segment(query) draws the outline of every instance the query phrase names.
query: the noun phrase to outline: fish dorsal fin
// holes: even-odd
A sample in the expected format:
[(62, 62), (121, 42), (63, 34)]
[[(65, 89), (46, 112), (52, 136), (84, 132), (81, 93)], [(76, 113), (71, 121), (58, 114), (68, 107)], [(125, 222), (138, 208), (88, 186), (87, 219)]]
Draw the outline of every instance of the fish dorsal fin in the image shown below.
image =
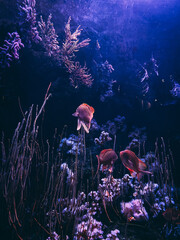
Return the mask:
[(95, 111), (93, 107), (90, 107), (91, 112), (94, 113)]
[(84, 103), (81, 105), (88, 107), (88, 108), (93, 114), (95, 112), (94, 108), (85, 103)]
[(139, 163), (139, 168), (140, 170), (144, 170), (148, 167), (146, 165), (142, 160), (138, 159)]
[(106, 149), (102, 150), (100, 154), (102, 154), (103, 155), (109, 151), (112, 151), (112, 149)]
[(83, 102), (82, 106), (85, 106), (89, 108), (90, 106), (88, 104), (84, 103)]

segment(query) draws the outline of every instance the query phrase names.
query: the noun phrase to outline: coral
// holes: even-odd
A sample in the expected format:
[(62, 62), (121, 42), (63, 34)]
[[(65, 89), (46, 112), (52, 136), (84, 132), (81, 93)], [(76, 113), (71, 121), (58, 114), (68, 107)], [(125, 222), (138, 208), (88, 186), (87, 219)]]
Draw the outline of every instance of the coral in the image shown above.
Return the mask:
[(109, 63), (107, 60), (102, 64), (102, 68), (103, 68), (105, 72), (106, 70), (108, 74), (112, 73), (114, 70), (113, 66), (110, 64)]
[(152, 64), (152, 68), (157, 76), (159, 76), (159, 74), (158, 70), (159, 66), (158, 67), (157, 60), (154, 58), (153, 54), (150, 60)]
[(119, 115), (112, 121), (109, 120), (109, 122), (108, 120), (106, 124), (102, 125), (101, 129), (108, 132), (109, 133), (113, 135), (116, 135), (117, 131), (125, 132), (123, 131), (125, 131), (127, 127), (125, 123), (125, 118), (123, 115), (122, 117)]
[(152, 53), (152, 56), (148, 62), (146, 62), (142, 65), (140, 65), (141, 69), (138, 72), (138, 76), (140, 79), (140, 85), (142, 90), (141, 91), (142, 95), (145, 96), (148, 94), (151, 89), (150, 90), (151, 83), (149, 81), (150, 77), (155, 73), (155, 74), (158, 78), (159, 74), (158, 69), (159, 67), (157, 63), (157, 62)]
[(112, 80), (108, 82), (108, 88), (106, 92), (102, 95), (100, 95), (100, 101), (103, 102), (109, 97), (115, 96), (114, 95), (113, 88), (113, 84), (117, 82), (116, 80)]
[[(84, 192), (81, 192), (78, 196), (78, 197), (74, 199), (70, 199), (69, 203), (66, 206), (62, 211), (63, 216), (66, 217), (71, 216), (75, 215), (74, 216), (79, 214), (79, 215), (86, 212), (84, 211), (87, 211), (88, 205), (88, 204), (89, 203), (85, 202), (86, 196)], [(61, 199), (60, 202), (62, 201)]]
[(111, 202), (112, 202), (114, 197), (120, 194), (121, 189), (120, 188), (121, 180), (119, 179), (115, 179), (111, 176), (107, 177), (109, 178), (105, 178), (101, 179), (103, 183), (104, 184), (99, 184), (99, 187), (106, 201)]
[(89, 206), (87, 210), (87, 214), (83, 216), (85, 217), (82, 218), (87, 218), (89, 216), (95, 215), (99, 213), (100, 214), (102, 213), (101, 208), (100, 201), (101, 197), (100, 196), (100, 192), (98, 191), (92, 191), (88, 194), (89, 200)]
[[(20, 4), (19, 2), (19, 8), (20, 10), (19, 15), (23, 17), (23, 21), (21, 25), (23, 26), (24, 30), (24, 31), (27, 31), (27, 35), (29, 39), (27, 39), (31, 42), (39, 43), (42, 39), (40, 36), (36, 26), (36, 19), (37, 13), (36, 15), (36, 10), (35, 5), (36, 7), (36, 1), (34, 0), (22, 0), (24, 1)], [(27, 30), (24, 29), (29, 29)]]
[(101, 179), (102, 183), (103, 184), (99, 184), (99, 192), (101, 192), (104, 198), (107, 202), (112, 202), (115, 197), (121, 195), (122, 191), (124, 195), (127, 193), (130, 188), (133, 188), (133, 185), (131, 181), (133, 179), (127, 174), (121, 179), (116, 179), (113, 177), (111, 175), (106, 178)]
[(146, 222), (149, 218), (148, 214), (146, 210), (143, 206), (143, 201), (140, 199), (135, 199), (135, 200), (133, 199), (132, 201), (128, 202), (122, 202), (121, 205), (121, 211), (127, 219), (127, 220), (131, 218), (132, 216), (135, 221), (141, 221), (146, 220)]
[(102, 131), (99, 138), (95, 138), (94, 140), (95, 144), (104, 145), (107, 141), (111, 141), (112, 139), (113, 138), (109, 137), (109, 133), (104, 131)]
[(161, 166), (161, 165), (158, 161), (155, 155), (155, 153), (151, 152), (149, 152), (143, 157), (145, 162), (150, 163), (149, 166), (149, 171), (154, 173), (159, 171), (159, 169)]
[(107, 234), (107, 236), (105, 240), (118, 240), (120, 239), (116, 236), (121, 233), (120, 232), (118, 229), (114, 229), (116, 230), (111, 230), (111, 233)]
[(74, 63), (73, 67), (71, 64), (71, 68), (68, 68), (68, 72), (70, 73), (70, 78), (69, 78), (71, 82), (72, 86), (76, 88), (81, 84), (85, 85), (89, 87), (92, 85), (93, 80), (91, 74), (89, 74), (89, 70), (87, 68), (85, 64), (83, 67), (82, 67), (79, 62), (74, 62)]
[[(94, 63), (95, 63), (97, 68), (100, 73), (101, 73), (102, 77), (109, 77), (110, 75), (114, 70), (113, 66), (106, 60), (105, 62), (97, 63), (95, 60)], [(103, 81), (103, 78), (100, 80)]]
[(10, 67), (12, 61), (14, 60), (18, 60), (19, 58), (19, 51), (24, 45), (21, 41), (21, 39), (18, 33), (16, 32), (12, 32), (14, 33), (8, 33), (9, 38), (8, 39), (4, 41), (4, 43), (3, 47), (0, 47), (0, 62), (3, 67), (7, 66)]
[(108, 98), (114, 96), (113, 87), (114, 83), (118, 82), (115, 80), (110, 79), (110, 76), (111, 74), (114, 70), (113, 66), (106, 60), (105, 62), (97, 63), (94, 59), (94, 62), (96, 66), (97, 70), (99, 74), (98, 75), (99, 81), (101, 84), (101, 89), (103, 89), (103, 93), (100, 94), (100, 101), (103, 102)]
[(149, 78), (148, 72), (147, 69), (142, 66), (141, 66), (144, 71), (144, 74), (141, 79), (141, 82), (143, 82)]
[(176, 98), (180, 98), (180, 84), (174, 81), (173, 82), (173, 87), (170, 91), (171, 95)]
[(68, 137), (70, 138), (63, 138), (60, 143), (58, 151), (64, 150), (68, 154), (76, 155), (77, 152), (78, 156), (80, 154), (83, 147), (83, 140), (82, 142), (81, 137), (79, 137), (73, 134), (72, 134)]
[(73, 183), (74, 179), (74, 174), (70, 168), (69, 170), (68, 164), (64, 163), (62, 164), (61, 164), (60, 168), (62, 169), (60, 170), (66, 171), (67, 175), (67, 182)]
[(89, 200), (88, 202), (85, 202), (86, 196), (84, 192), (79, 193), (78, 197), (74, 199), (70, 199), (70, 200), (68, 203), (65, 199), (61, 199), (58, 201), (62, 203), (64, 207), (63, 209), (62, 212), (63, 217), (67, 218), (69, 216), (74, 216), (78, 215), (82, 217), (78, 218), (82, 220), (86, 220), (91, 216), (93, 216), (97, 214), (97, 213), (101, 213), (101, 207), (99, 202), (101, 198), (100, 199), (100, 195), (98, 191), (93, 191), (88, 194)]
[(60, 240), (61, 239), (59, 235), (55, 232), (53, 232), (52, 234), (51, 232), (51, 237), (49, 237), (45, 240)]
[(40, 29), (40, 33), (42, 40), (42, 44), (46, 52), (46, 53), (49, 57), (53, 57), (59, 64), (60, 62), (60, 48), (58, 40), (57, 41), (58, 36), (56, 33), (54, 26), (51, 20), (52, 18), (52, 14), (50, 14), (47, 21), (47, 24), (44, 22), (42, 17), (41, 15), (40, 20), (38, 23)]
[(81, 239), (79, 240), (91, 239), (89, 240), (98, 239), (103, 239), (103, 236), (102, 223), (98, 221), (91, 216), (90, 216), (88, 220), (87, 221), (83, 221), (79, 224), (78, 224), (76, 233), (74, 239), (76, 240)]
[(81, 30), (79, 25), (78, 27), (74, 33), (71, 33), (70, 26), (71, 17), (69, 17), (68, 21), (65, 27), (65, 37), (66, 37), (61, 50), (61, 59), (70, 75), (70, 79), (72, 86), (77, 87), (81, 84), (83, 84), (87, 86), (91, 86), (93, 81), (92, 77), (87, 68), (85, 64), (82, 68), (79, 62), (74, 60), (75, 56), (75, 53), (79, 51), (79, 49), (88, 45), (89, 45), (89, 43), (90, 39), (86, 39), (80, 42), (79, 41), (78, 37), (80, 36), (82, 29)]
[(142, 189), (138, 186), (134, 186), (135, 193), (134, 191), (133, 196), (140, 196), (151, 202), (152, 207), (151, 211), (153, 211), (153, 217), (157, 217), (157, 216), (160, 212), (165, 211), (165, 207), (167, 207), (175, 203), (173, 198), (170, 199), (168, 195), (167, 189), (160, 189), (158, 184), (151, 181), (148, 183), (146, 183)]
[(131, 132), (130, 133), (128, 136), (131, 140), (131, 141), (127, 147), (127, 149), (134, 150), (132, 149), (139, 148), (140, 144), (141, 144), (147, 140), (146, 132), (146, 128), (145, 127), (141, 128), (136, 128), (138, 127), (133, 126), (133, 131)]
[(91, 122), (91, 131), (94, 131), (92, 130), (96, 131), (100, 130), (100, 127), (94, 118), (93, 118)]
[[(61, 236), (60, 236), (55, 232), (51, 233), (51, 236), (46, 239), (47, 240), (61, 240), (62, 239)], [(65, 240), (68, 240), (69, 238), (67, 234)]]
[(132, 149), (138, 148), (140, 144), (138, 139), (134, 138), (133, 138), (127, 147), (127, 149), (134, 150)]

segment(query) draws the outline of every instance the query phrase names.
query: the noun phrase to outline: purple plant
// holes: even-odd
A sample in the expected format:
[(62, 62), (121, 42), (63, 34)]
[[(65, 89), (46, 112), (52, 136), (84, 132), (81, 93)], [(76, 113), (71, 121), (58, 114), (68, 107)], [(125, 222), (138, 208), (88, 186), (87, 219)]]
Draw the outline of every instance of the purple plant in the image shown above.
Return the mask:
[(95, 138), (94, 140), (95, 144), (102, 145), (103, 145), (107, 142), (112, 140), (112, 138), (110, 137), (108, 132), (102, 131), (99, 138)]
[(128, 136), (129, 139), (130, 137), (131, 141), (127, 147), (127, 149), (133, 150), (140, 147), (140, 143), (141, 144), (147, 140), (146, 129), (145, 127), (141, 128), (138, 128), (134, 126), (132, 127), (133, 129), (132, 133), (131, 131), (130, 134)]
[(117, 131), (118, 131), (124, 132), (125, 131), (127, 127), (125, 123), (125, 117), (123, 116), (118, 115), (118, 116), (113, 119), (113, 121), (107, 121), (107, 123), (103, 125), (102, 126), (101, 130), (106, 131), (111, 134), (114, 135), (116, 135)]
[(111, 230), (111, 233), (107, 234), (107, 236), (105, 240), (118, 240), (120, 239), (116, 236), (121, 233), (120, 232), (118, 229), (114, 229), (116, 230)]
[(101, 103), (102, 102), (103, 102), (108, 98), (114, 96), (113, 88), (113, 84), (117, 82), (116, 80), (112, 80), (108, 82), (108, 87), (107, 91), (100, 96)]
[(90, 216), (87, 221), (82, 221), (77, 227), (77, 231), (74, 238), (76, 240), (80, 239), (82, 240), (89, 239), (93, 240), (94, 239), (103, 239), (103, 236), (102, 223), (98, 221), (91, 216)]
[(92, 77), (87, 68), (86, 65), (82, 66), (80, 64), (78, 61), (75, 61), (75, 53), (79, 51), (79, 49), (88, 45), (89, 45), (90, 39), (86, 39), (80, 42), (79, 41), (78, 37), (80, 36), (82, 29), (81, 30), (79, 25), (78, 27), (74, 33), (71, 33), (70, 25), (71, 17), (69, 17), (68, 21), (65, 27), (65, 35), (66, 37), (61, 50), (61, 59), (67, 70), (67, 71), (70, 75), (70, 77), (71, 85), (76, 88), (81, 84), (85, 85), (89, 87), (91, 86), (93, 81)]
[(14, 33), (8, 33), (9, 38), (8, 39), (4, 41), (3, 47), (0, 47), (0, 62), (4, 68), (6, 66), (10, 67), (12, 61), (14, 60), (18, 60), (19, 58), (19, 51), (24, 45), (21, 41), (21, 39), (18, 33), (16, 32), (12, 32)]
[(143, 205), (143, 200), (139, 199), (135, 199), (135, 200), (133, 199), (132, 201), (128, 202), (122, 202), (121, 205), (121, 211), (127, 219), (127, 220), (131, 218), (132, 218), (136, 221), (142, 221), (146, 220), (146, 222), (149, 218), (148, 214), (144, 206)]
[(59, 64), (60, 62), (60, 49), (58, 39), (57, 41), (58, 36), (56, 33), (53, 23), (51, 22), (52, 16), (51, 14), (50, 14), (47, 21), (47, 24), (44, 22), (42, 16), (41, 17), (39, 22), (38, 23), (40, 30), (40, 32), (42, 40), (42, 44), (45, 49), (47, 55), (54, 58)]
[(29, 42), (33, 42), (38, 43), (43, 40), (42, 39), (39, 35), (39, 33), (37, 29), (37, 24), (36, 19), (37, 13), (36, 15), (36, 10), (35, 5), (36, 7), (36, 0), (24, 0), (21, 5), (19, 2), (20, 16), (24, 17), (23, 18), (23, 22), (22, 25), (24, 25), (23, 28), (28, 30), (26, 30), (28, 34)]
[(170, 91), (171, 95), (175, 98), (180, 98), (180, 84), (174, 81), (173, 82), (173, 87)]
[[(94, 62), (99, 73), (99, 78), (101, 83), (101, 87), (103, 90), (103, 91), (100, 95), (100, 101), (103, 102), (108, 98), (114, 96), (113, 87), (114, 83), (118, 82), (117, 81), (110, 78), (110, 76), (114, 70), (113, 66), (107, 61), (98, 63), (94, 60)], [(99, 44), (98, 42), (98, 46), (100, 46)]]
[(60, 143), (58, 151), (66, 151), (66, 153), (72, 155), (76, 156), (76, 154), (80, 155), (81, 151), (84, 146), (81, 142), (81, 138), (73, 134), (72, 134), (68, 137), (70, 138), (63, 138)]

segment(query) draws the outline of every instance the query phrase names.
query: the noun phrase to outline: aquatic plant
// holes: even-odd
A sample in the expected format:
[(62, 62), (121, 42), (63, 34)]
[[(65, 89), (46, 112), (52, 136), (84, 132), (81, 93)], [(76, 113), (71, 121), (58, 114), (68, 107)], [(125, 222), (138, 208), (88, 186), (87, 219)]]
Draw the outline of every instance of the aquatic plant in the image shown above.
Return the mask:
[(94, 140), (95, 144), (103, 145), (107, 142), (112, 140), (112, 138), (110, 137), (108, 132), (102, 131), (99, 138), (95, 138)]
[(97, 121), (93, 118), (91, 122), (91, 132), (94, 131), (96, 131), (100, 130), (100, 125), (98, 125)]
[(26, 37), (28, 42), (30, 43), (35, 42), (36, 44), (42, 41), (42, 39), (39, 34), (39, 32), (37, 28), (37, 23), (36, 19), (37, 15), (36, 10), (36, 0), (22, 0), (24, 1), (19, 1), (18, 5), (19, 9), (19, 15), (21, 16), (22, 20), (21, 25), (22, 31), (26, 33)]
[(152, 83), (151, 81), (154, 76), (155, 73), (156, 77), (159, 77), (159, 67), (157, 63), (157, 62), (152, 53), (152, 56), (149, 61), (145, 62), (142, 64), (140, 64), (140, 69), (138, 71), (138, 75), (137, 73), (139, 80), (140, 78), (141, 95), (144, 97), (151, 93), (152, 95), (152, 89), (151, 87)]
[(112, 80), (108, 82), (108, 88), (106, 92), (102, 95), (100, 95), (100, 101), (103, 102), (108, 98), (114, 96), (113, 87), (114, 83), (118, 82), (116, 80)]
[(79, 224), (78, 224), (76, 233), (74, 239), (78, 240), (79, 239), (83, 240), (87, 239), (87, 238), (92, 240), (95, 239), (103, 239), (103, 236), (102, 223), (98, 221), (91, 216), (90, 216), (87, 221), (83, 221)]
[[(117, 229), (108, 222), (119, 223), (123, 226), (132, 222), (135, 226), (140, 220), (143, 228), (143, 221), (148, 221), (149, 226), (155, 229), (158, 226), (153, 225), (167, 207), (175, 204), (172, 176), (172, 156), (166, 147), (163, 139), (157, 140), (155, 144), (155, 152), (149, 152), (143, 157), (147, 165), (151, 165), (155, 161), (159, 167), (155, 169), (154, 174), (142, 178), (140, 182), (128, 174), (124, 175), (122, 171), (116, 173), (116, 179), (111, 172), (107, 171), (99, 174), (96, 181), (93, 172), (93, 163), (94, 157), (99, 151), (95, 144), (93, 156), (91, 150), (93, 146), (86, 148), (86, 140), (83, 135), (76, 136), (71, 134), (69, 138), (63, 138), (63, 133), (59, 136), (56, 130), (52, 140), (47, 140), (42, 148), (42, 142), (38, 138), (38, 132), (37, 121), (44, 108), (47, 99), (47, 94), (45, 100), (40, 110), (33, 116), (31, 107), (29, 113), (26, 113), (23, 122), (19, 124), (12, 141), (13, 144), (9, 154), (5, 153), (4, 139), (2, 139), (2, 170), (0, 174), (2, 184), (4, 191), (4, 195), (8, 209), (9, 220), (18, 235), (26, 235), (25, 230), (25, 219), (40, 227), (44, 239), (87, 239), (121, 239), (125, 236), (120, 229)], [(124, 125), (124, 118), (119, 116), (116, 119), (115, 132), (121, 134)], [(101, 130), (98, 124), (94, 122), (94, 134)], [(77, 146), (73, 155), (66, 153), (72, 150), (73, 146)], [(133, 133), (132, 137), (139, 137), (140, 130)], [(158, 229), (163, 230), (164, 222), (159, 224)], [(82, 154), (77, 154), (80, 148)], [(37, 186), (36, 192), (33, 186)], [(116, 162), (118, 168), (120, 163)], [(9, 156), (9, 163), (6, 156)], [(81, 141), (82, 145), (78, 145)], [(107, 127), (112, 124), (107, 124)]]
[(138, 128), (134, 126), (132, 127), (133, 131), (129, 133), (128, 138), (130, 138), (131, 141), (127, 147), (127, 149), (134, 150), (138, 148), (140, 152), (140, 145), (147, 140), (146, 129), (145, 127), (141, 128)]
[(113, 201), (115, 197), (119, 196), (123, 193), (124, 196), (130, 192), (131, 188), (135, 187), (134, 186), (132, 183), (132, 177), (127, 174), (121, 179), (117, 179), (113, 177), (110, 174), (107, 178), (103, 178), (101, 179), (102, 183), (103, 184), (99, 184), (99, 190), (103, 196), (103, 197), (107, 202), (111, 202)]
[(70, 200), (66, 207), (62, 210), (62, 215), (67, 218), (69, 215), (69, 217), (71, 216), (82, 215), (82, 213), (83, 213), (87, 210), (88, 204), (86, 201), (85, 203), (86, 195), (84, 192), (80, 192), (82, 193), (79, 193), (78, 197), (74, 199), (70, 199)]
[(28, 111), (24, 115), (23, 121), (18, 123), (17, 128), (15, 129), (13, 137), (9, 148), (6, 154), (3, 140), (1, 143), (3, 152), (3, 157), (4, 161), (2, 166), (1, 173), (3, 185), (3, 195), (5, 199), (8, 213), (9, 222), (14, 228), (17, 233), (17, 227), (22, 227), (23, 223), (23, 211), (25, 208), (25, 200), (28, 196), (28, 192), (27, 190), (29, 186), (30, 176), (32, 165), (34, 164), (33, 159), (37, 151), (38, 147), (37, 140), (39, 127), (37, 126), (37, 122), (41, 114), (44, 109), (46, 103), (52, 94), (46, 95), (44, 102), (39, 110), (37, 105), (36, 109), (36, 113), (33, 119), (33, 104)]
[(107, 233), (107, 238), (106, 236), (105, 240), (118, 240), (120, 239), (116, 236), (120, 234), (120, 231), (117, 229), (114, 230), (110, 230), (112, 231), (108, 234)]
[[(45, 240), (60, 240), (62, 238), (55, 232), (53, 232), (50, 237), (49, 237)], [(66, 239), (68, 239), (67, 237)]]
[(146, 222), (149, 218), (148, 214), (144, 206), (143, 205), (143, 201), (140, 199), (135, 199), (134, 201), (134, 199), (130, 202), (122, 202), (121, 205), (121, 211), (127, 219), (127, 220), (131, 218), (132, 217), (133, 217), (135, 221), (141, 221), (146, 220)]
[[(100, 95), (100, 101), (103, 102), (107, 100), (107, 98), (114, 96), (113, 85), (118, 81), (111, 79), (111, 75), (114, 70), (113, 66), (106, 60), (105, 62), (101, 61), (103, 60), (101, 59), (100, 63), (95, 61), (94, 59), (94, 63), (95, 63), (97, 69), (99, 82), (101, 83), (101, 88), (103, 92)], [(101, 58), (103, 57), (100, 54)]]
[(60, 64), (60, 48), (59, 43), (57, 39), (58, 39), (58, 35), (57, 35), (53, 24), (51, 20), (52, 18), (52, 14), (51, 14), (48, 16), (47, 23), (44, 22), (42, 16), (40, 17), (40, 21), (38, 21), (38, 23), (40, 30), (40, 35), (42, 40), (42, 44), (45, 50), (45, 52), (49, 57), (53, 57), (53, 59), (57, 61), (58, 64)]
[(106, 131), (111, 134), (113, 135), (117, 135), (115, 134), (119, 131), (123, 132), (125, 131), (127, 126), (126, 127), (125, 121), (125, 117), (123, 116), (118, 115), (118, 116), (113, 119), (113, 121), (110, 121), (110, 120), (105, 123), (107, 124), (103, 124), (101, 128), (102, 130)]
[(61, 150), (66, 151), (67, 154), (70, 154), (75, 156), (77, 154), (79, 155), (81, 152), (84, 145), (83, 146), (83, 142), (82, 137), (74, 135), (75, 134), (72, 134), (68, 137), (70, 138), (63, 138), (60, 143), (59, 148), (58, 150), (61, 151)]
[(180, 84), (174, 81), (173, 82), (173, 87), (170, 91), (171, 95), (176, 98), (180, 98)]
[(69, 183), (73, 183), (74, 179), (74, 174), (71, 169), (70, 170), (67, 163), (62, 163), (64, 164), (61, 164), (60, 168), (62, 169), (60, 170), (66, 171), (67, 175), (67, 182)]
[(40, 35), (42, 39), (42, 44), (44, 48), (47, 55), (55, 60), (59, 66), (63, 64), (70, 75), (69, 76), (70, 81), (72, 86), (77, 88), (81, 84), (85, 85), (89, 87), (92, 85), (93, 80), (91, 75), (86, 65), (82, 66), (81, 66), (79, 62), (75, 60), (76, 55), (75, 55), (79, 50), (79, 49), (89, 45), (90, 39), (86, 39), (80, 42), (78, 38), (81, 34), (82, 28), (81, 30), (79, 25), (78, 27), (74, 33), (71, 33), (70, 25), (71, 17), (69, 17), (68, 21), (65, 26), (65, 40), (62, 44), (61, 48), (60, 45), (58, 41), (58, 36), (56, 33), (55, 29), (51, 20), (52, 18), (52, 14), (50, 14), (47, 21), (47, 24), (44, 22), (42, 17), (42, 15), (40, 21), (38, 23), (40, 30)]
[[(22, 18), (21, 23), (20, 22), (22, 32), (26, 32), (26, 37), (29, 44), (33, 42), (37, 43), (41, 43), (47, 55), (48, 56), (53, 58), (59, 67), (63, 64), (69, 74), (69, 78), (72, 86), (76, 88), (80, 86), (80, 85), (84, 85), (89, 87), (92, 85), (93, 79), (86, 65), (82, 66), (81, 67), (80, 62), (75, 60), (76, 54), (79, 50), (79, 49), (89, 45), (90, 39), (88, 38), (82, 41), (79, 41), (79, 37), (81, 34), (82, 29), (78, 26), (74, 33), (71, 33), (70, 25), (71, 17), (69, 17), (68, 21), (65, 26), (65, 39), (61, 47), (58, 41), (58, 36), (55, 30), (52, 20), (52, 14), (50, 14), (47, 20), (46, 24), (41, 15), (40, 20), (37, 24), (36, 17), (37, 17), (36, 8), (36, 0), (23, 0), (23, 2), (19, 2), (18, 5), (19, 9), (19, 13)], [(37, 30), (39, 25), (39, 31)]]
[(0, 47), (0, 60), (1, 66), (6, 67), (6, 66), (10, 67), (11, 63), (15, 60), (18, 60), (19, 58), (19, 52), (22, 47), (24, 47), (24, 44), (23, 44), (19, 35), (17, 32), (11, 32), (13, 33), (8, 33), (9, 38), (6, 40), (4, 40), (4, 42), (3, 47)]
[(89, 71), (86, 66), (87, 65), (81, 66), (79, 62), (74, 60), (75, 58), (75, 53), (79, 51), (79, 49), (88, 45), (89, 45), (89, 43), (90, 39), (86, 39), (80, 42), (79, 41), (78, 37), (80, 36), (82, 29), (81, 30), (79, 25), (78, 27), (74, 33), (71, 33), (70, 26), (71, 17), (70, 16), (67, 23), (65, 26), (65, 40), (62, 47), (61, 52), (61, 59), (70, 75), (70, 79), (72, 86), (77, 87), (81, 84), (85, 85), (89, 87), (92, 85), (93, 80), (91, 74), (89, 74)]

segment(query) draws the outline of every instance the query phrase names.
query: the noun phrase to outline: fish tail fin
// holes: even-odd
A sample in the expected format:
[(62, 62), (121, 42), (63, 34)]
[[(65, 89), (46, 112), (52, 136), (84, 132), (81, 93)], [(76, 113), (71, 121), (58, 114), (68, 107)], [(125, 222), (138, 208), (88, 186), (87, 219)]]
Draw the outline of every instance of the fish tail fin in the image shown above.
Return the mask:
[(151, 174), (152, 176), (152, 172), (146, 171), (141, 170), (141, 173), (147, 174)]
[(146, 165), (142, 160), (138, 159), (139, 163), (139, 168), (140, 170), (144, 170), (148, 167)]
[(141, 171), (138, 173), (137, 174), (138, 181), (140, 181), (140, 180), (144, 174), (151, 174), (152, 176), (152, 173), (148, 171), (139, 170)]
[(94, 177), (94, 180), (97, 175), (100, 167), (100, 160), (98, 155), (96, 155), (96, 156), (98, 160), (98, 165), (96, 173)]
[(147, 171), (144, 170), (148, 167), (147, 166), (144, 162), (139, 159), (138, 158), (139, 162), (139, 173), (137, 174), (138, 180), (139, 182), (141, 178), (142, 178), (143, 174), (153, 174), (151, 172)]
[(143, 174), (144, 173), (140, 172), (138, 173), (137, 174), (137, 178), (140, 183), (140, 181), (141, 177), (142, 179)]
[(151, 172), (147, 171), (144, 170), (147, 168), (147, 167), (145, 163), (139, 159), (139, 168), (140, 172), (147, 174), (153, 174)]

